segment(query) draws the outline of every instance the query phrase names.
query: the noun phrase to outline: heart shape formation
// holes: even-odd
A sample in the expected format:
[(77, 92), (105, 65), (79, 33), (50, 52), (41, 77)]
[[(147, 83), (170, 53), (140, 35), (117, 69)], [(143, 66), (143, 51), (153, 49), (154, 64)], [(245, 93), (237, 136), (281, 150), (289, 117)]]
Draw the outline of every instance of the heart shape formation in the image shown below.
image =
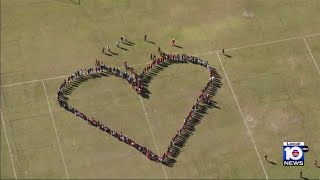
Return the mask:
[[(211, 100), (211, 97), (215, 95), (218, 88), (220, 88), (222, 84), (220, 80), (221, 78), (215, 69), (210, 66), (208, 62), (191, 55), (181, 54), (175, 55), (166, 53), (159, 51), (161, 55), (157, 58), (151, 55), (152, 62), (147, 65), (139, 75), (134, 68), (128, 66), (127, 62), (124, 63), (125, 69), (131, 73), (131, 77), (126, 71), (122, 72), (117, 68), (108, 67), (101, 61), (96, 60), (95, 67), (77, 71), (64, 80), (59, 89), (57, 95), (58, 102), (61, 107), (86, 121), (91, 125), (98, 128), (137, 150), (151, 160), (172, 167), (176, 161), (175, 158), (179, 155), (180, 151), (187, 139), (195, 129), (195, 125), (201, 122), (201, 119), (206, 112), (208, 108), (217, 107), (215, 101)], [(116, 131), (85, 114), (72, 107), (67, 103), (68, 99), (67, 95), (70, 95), (73, 88), (77, 86), (77, 84), (88, 80), (94, 78), (112, 75), (121, 78), (131, 84), (136, 93), (142, 97), (148, 97), (149, 91), (147, 87), (153, 76), (162, 69), (173, 63), (190, 63), (200, 65), (208, 69), (210, 79), (202, 90), (195, 103), (185, 119), (183, 124), (172, 139), (166, 152), (161, 156), (156, 154), (149, 149), (139, 144), (132, 139)]]

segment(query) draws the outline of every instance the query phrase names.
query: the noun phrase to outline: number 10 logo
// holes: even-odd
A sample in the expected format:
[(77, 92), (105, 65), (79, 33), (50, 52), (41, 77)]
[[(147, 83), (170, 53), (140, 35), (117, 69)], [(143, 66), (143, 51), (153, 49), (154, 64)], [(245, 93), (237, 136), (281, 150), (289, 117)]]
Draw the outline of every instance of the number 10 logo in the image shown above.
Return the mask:
[(303, 156), (304, 155), (302, 150), (301, 148), (296, 146), (297, 147), (285, 147), (284, 150), (286, 153), (285, 157), (286, 159), (284, 160), (301, 160), (301, 159)]
[(303, 147), (304, 149), (304, 144), (294, 145), (289, 144), (289, 145), (284, 143), (283, 148), (283, 165), (286, 166), (303, 166), (304, 164), (304, 154)]

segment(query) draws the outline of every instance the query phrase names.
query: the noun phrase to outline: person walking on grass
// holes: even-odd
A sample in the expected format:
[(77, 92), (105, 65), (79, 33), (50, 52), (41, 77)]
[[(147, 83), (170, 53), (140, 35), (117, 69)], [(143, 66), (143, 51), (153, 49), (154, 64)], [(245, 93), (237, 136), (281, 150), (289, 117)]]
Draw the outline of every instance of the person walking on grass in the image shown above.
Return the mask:
[(317, 160), (314, 161), (314, 166), (318, 167), (317, 166)]
[(144, 35), (144, 41), (147, 41), (147, 35)]
[(124, 64), (126, 71), (128, 68), (128, 66), (126, 61), (125, 60)]
[(301, 170), (300, 173), (300, 178), (304, 177), (301, 175), (303, 175)]
[(172, 46), (175, 46), (175, 39), (173, 37), (172, 42)]
[(162, 159), (162, 161), (165, 159), (166, 155), (164, 152), (163, 155), (161, 159)]

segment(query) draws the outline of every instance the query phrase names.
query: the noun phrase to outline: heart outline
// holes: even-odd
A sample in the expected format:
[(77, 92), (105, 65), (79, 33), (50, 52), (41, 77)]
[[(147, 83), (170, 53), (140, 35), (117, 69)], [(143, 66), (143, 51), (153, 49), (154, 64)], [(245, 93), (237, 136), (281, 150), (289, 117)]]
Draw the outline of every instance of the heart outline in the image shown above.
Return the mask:
[[(127, 72), (123, 72), (116, 68), (108, 67), (101, 62), (97, 60), (95, 68), (89, 68), (82, 71), (82, 69), (74, 73), (66, 79), (64, 80), (59, 89), (57, 95), (57, 101), (61, 107), (86, 121), (91, 125), (96, 127), (106, 132), (121, 141), (135, 148), (150, 159), (156, 162), (159, 162), (170, 167), (172, 167), (176, 161), (174, 158), (177, 158), (180, 153), (180, 148), (183, 147), (190, 135), (183, 136), (183, 140), (181, 135), (187, 131), (191, 131), (191, 136), (194, 129), (195, 125), (201, 122), (201, 119), (208, 109), (213, 107), (221, 109), (216, 106), (216, 102), (210, 99), (216, 94), (218, 88), (222, 87), (221, 77), (216, 70), (209, 65), (208, 62), (191, 55), (181, 54), (176, 55), (160, 52), (160, 56), (147, 65), (142, 72), (138, 75), (133, 67), (129, 67), (125, 61), (124, 65), (126, 70), (130, 70), (133, 77), (129, 76)], [(70, 106), (67, 102), (70, 99), (65, 95), (70, 95), (73, 89), (79, 85), (72, 82), (78, 81), (81, 83), (90, 79), (94, 79), (100, 77), (107, 77), (111, 75), (125, 79), (130, 83), (139, 96), (146, 98), (149, 98), (150, 91), (147, 88), (152, 79), (160, 70), (165, 68), (174, 63), (190, 63), (200, 65), (206, 67), (210, 74), (210, 78), (206, 85), (202, 90), (199, 97), (197, 98), (197, 102), (192, 108), (188, 116), (184, 120), (183, 126), (177, 131), (175, 136), (172, 139), (166, 153), (164, 153), (162, 157), (154, 153), (147, 148), (138, 144), (132, 139), (117, 132), (95, 120), (93, 117), (90, 117)], [(198, 111), (203, 111), (198, 118), (198, 122), (193, 122), (196, 118), (194, 117)], [(202, 100), (203, 95), (205, 95), (207, 103)], [(149, 75), (152, 70), (154, 70), (153, 75)], [(175, 146), (175, 145), (181, 143), (179, 147)], [(192, 126), (188, 125), (192, 123)], [(172, 158), (168, 156), (172, 156)]]

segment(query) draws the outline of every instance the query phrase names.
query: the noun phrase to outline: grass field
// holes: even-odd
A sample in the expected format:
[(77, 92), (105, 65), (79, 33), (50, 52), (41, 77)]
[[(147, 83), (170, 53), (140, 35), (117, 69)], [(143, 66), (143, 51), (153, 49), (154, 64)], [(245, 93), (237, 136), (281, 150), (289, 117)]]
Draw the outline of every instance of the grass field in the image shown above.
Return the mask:
[[(77, 0), (1, 0), (1, 172), (1, 179), (107, 179), (111, 178), (128, 179), (178, 179), (182, 178), (205, 179), (300, 179), (299, 174), (301, 170), (306, 179), (320, 179), (320, 168), (313, 166), (314, 160), (320, 160), (320, 0), (274, 0), (270, 1), (252, 0), (151, 0), (81, 0), (79, 5)], [(96, 58), (111, 66), (119, 67), (126, 61), (140, 72), (149, 60), (150, 53), (156, 53), (158, 47), (169, 53), (184, 53), (196, 55), (209, 62), (221, 76), (222, 86), (213, 98), (219, 108), (209, 109), (183, 148), (172, 168), (151, 161), (133, 149), (91, 126), (59, 107), (56, 100), (56, 93), (65, 76), (79, 69), (93, 66)], [(91, 80), (78, 86), (69, 97), (71, 105), (136, 140), (156, 153), (165, 151), (170, 141), (208, 79), (207, 71), (200, 67), (188, 64), (174, 64), (160, 72), (154, 77), (149, 86), (150, 98), (140, 98), (126, 82), (112, 77)], [(286, 141), (304, 141), (311, 150), (305, 154), (305, 167), (286, 167), (282, 165), (282, 144)], [(123, 46), (127, 51), (116, 48), (116, 42), (124, 33), (135, 46)], [(108, 46), (119, 55), (109, 56), (101, 54), (102, 47)], [(181, 48), (172, 47), (170, 43), (173, 37)], [(157, 44), (143, 42), (144, 34)], [(264, 161), (265, 154), (275, 165)], [(219, 51), (226, 48), (226, 56)]]

